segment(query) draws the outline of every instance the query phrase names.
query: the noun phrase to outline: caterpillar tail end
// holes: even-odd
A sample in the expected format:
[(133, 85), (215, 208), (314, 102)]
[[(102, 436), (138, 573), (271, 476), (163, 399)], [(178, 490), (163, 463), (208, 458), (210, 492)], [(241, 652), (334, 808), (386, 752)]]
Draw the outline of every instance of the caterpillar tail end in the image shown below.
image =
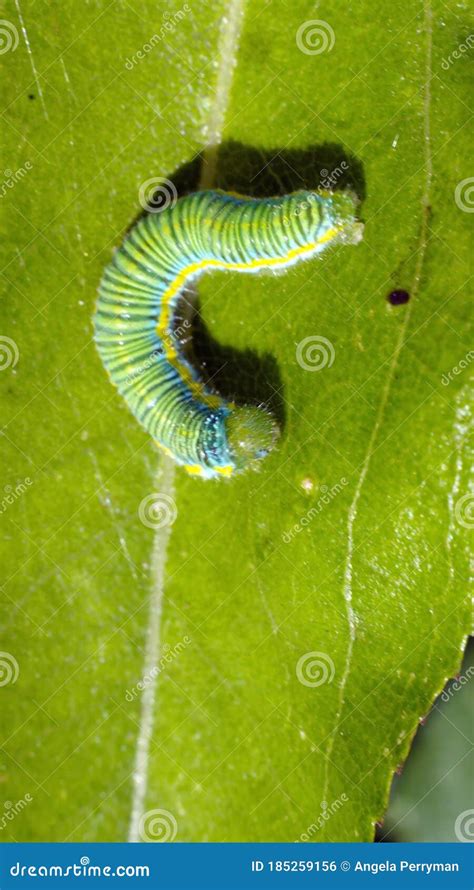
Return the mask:
[(229, 453), (237, 471), (251, 466), (255, 468), (260, 460), (266, 457), (273, 448), (279, 436), (279, 428), (273, 416), (265, 409), (252, 406), (234, 407), (225, 421), (225, 428)]
[(355, 245), (361, 242), (363, 238), (364, 230), (364, 223), (360, 221), (356, 221), (350, 228), (347, 234), (347, 243)]
[(353, 191), (347, 190), (333, 193), (331, 199), (332, 210), (336, 223), (341, 233), (341, 240), (347, 244), (357, 244), (363, 239), (364, 225), (356, 216), (357, 210), (360, 200)]

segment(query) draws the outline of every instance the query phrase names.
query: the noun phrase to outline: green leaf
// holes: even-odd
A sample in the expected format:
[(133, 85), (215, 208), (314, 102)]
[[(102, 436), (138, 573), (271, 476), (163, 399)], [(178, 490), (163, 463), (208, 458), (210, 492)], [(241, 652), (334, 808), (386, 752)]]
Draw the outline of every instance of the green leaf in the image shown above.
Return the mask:
[[(469, 415), (468, 370), (469, 181), (467, 58), (458, 46), (473, 27), (456, 4), (360, 3), (356, 12), (333, 2), (317, 13), (307, 2), (185, 5), (180, 10), (134, 0), (125, 4), (65, 4), (35, 17), (32, 4), (10, 4), (6, 16), (18, 34), (18, 46), (4, 56), (11, 70), (6, 125), (10, 187), (5, 185), (4, 282), (0, 334), (15, 342), (20, 357), (1, 373), (5, 494), (2, 505), (6, 653), (12, 681), (3, 687), (5, 800), (14, 803), (15, 819), (1, 821), (4, 839), (100, 841), (176, 836), (176, 840), (372, 840), (375, 821), (382, 818), (394, 769), (405, 758), (418, 722), (458, 665), (470, 623), (467, 577), (469, 511), (467, 438)], [(101, 270), (140, 210), (139, 189), (153, 177), (170, 178), (181, 191), (211, 184), (261, 196), (318, 185), (328, 174), (363, 197), (364, 240), (275, 277), (209, 276), (199, 286), (202, 321), (195, 336), (199, 355), (224, 390), (268, 401), (284, 421), (280, 444), (258, 472), (217, 484), (187, 477), (156, 452), (106, 378), (92, 342), (91, 316)], [(153, 492), (177, 509), (175, 524), (154, 530), (140, 520)], [(321, 370), (306, 370), (297, 360), (298, 345), (315, 336), (327, 357)], [(396, 288), (410, 293), (409, 303), (392, 307), (385, 297)], [(304, 25), (321, 15), (320, 40)]]

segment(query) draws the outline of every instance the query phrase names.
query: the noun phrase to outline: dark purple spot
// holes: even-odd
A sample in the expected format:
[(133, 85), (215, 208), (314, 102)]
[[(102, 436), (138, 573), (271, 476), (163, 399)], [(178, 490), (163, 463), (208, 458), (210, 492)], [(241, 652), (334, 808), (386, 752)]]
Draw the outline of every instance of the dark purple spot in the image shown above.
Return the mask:
[(30, 100), (34, 100), (35, 99), (35, 95), (33, 94), (29, 94), (28, 97)]
[(408, 291), (401, 289), (395, 289), (388, 294), (387, 299), (391, 305), (396, 306), (404, 304), (408, 302), (410, 298), (410, 295)]

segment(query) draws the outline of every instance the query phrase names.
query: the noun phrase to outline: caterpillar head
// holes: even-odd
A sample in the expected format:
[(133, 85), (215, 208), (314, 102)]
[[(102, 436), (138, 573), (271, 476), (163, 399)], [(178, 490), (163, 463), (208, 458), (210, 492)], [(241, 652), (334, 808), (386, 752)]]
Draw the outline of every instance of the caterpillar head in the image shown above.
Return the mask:
[(252, 406), (234, 407), (225, 420), (225, 427), (229, 452), (237, 470), (243, 469), (266, 457), (276, 442), (279, 432), (277, 424), (272, 415), (264, 409)]
[(359, 203), (359, 199), (355, 193), (349, 190), (330, 193), (329, 205), (332, 218), (337, 225), (342, 227), (341, 238), (345, 243), (357, 244), (362, 239), (364, 226), (356, 217), (357, 208)]

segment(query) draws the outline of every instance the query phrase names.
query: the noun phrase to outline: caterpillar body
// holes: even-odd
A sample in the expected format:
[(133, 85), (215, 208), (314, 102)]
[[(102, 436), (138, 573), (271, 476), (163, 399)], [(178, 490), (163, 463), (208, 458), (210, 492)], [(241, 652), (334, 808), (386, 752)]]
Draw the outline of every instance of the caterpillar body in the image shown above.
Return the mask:
[(265, 407), (249, 405), (238, 406), (222, 397), (205, 384), (185, 354), (172, 326), (177, 304), (184, 287), (205, 272), (213, 269), (252, 273), (285, 268), (314, 255), (333, 242), (355, 243), (361, 239), (362, 224), (356, 221), (357, 198), (351, 192), (302, 191), (278, 198), (255, 199), (209, 189), (186, 196), (157, 213), (146, 216), (135, 225), (103, 273), (94, 320), (95, 340), (105, 368), (137, 419), (161, 447), (190, 472), (206, 478), (227, 476), (260, 460), (270, 451), (279, 433), (275, 418)]

